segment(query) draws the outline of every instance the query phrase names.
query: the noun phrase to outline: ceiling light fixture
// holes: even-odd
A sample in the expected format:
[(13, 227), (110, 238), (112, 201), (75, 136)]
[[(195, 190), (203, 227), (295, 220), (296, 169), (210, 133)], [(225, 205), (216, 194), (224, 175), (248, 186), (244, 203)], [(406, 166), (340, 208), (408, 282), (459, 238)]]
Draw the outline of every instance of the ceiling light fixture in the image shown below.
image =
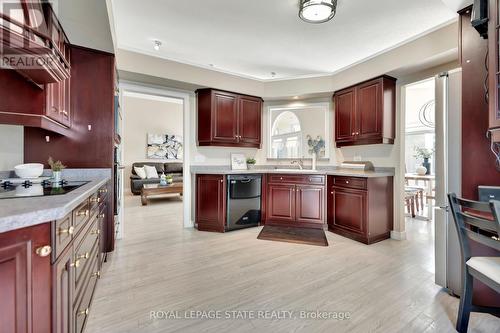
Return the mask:
[(160, 41), (156, 40), (154, 42), (154, 49), (157, 51), (159, 51), (162, 44)]
[(271, 72), (270, 75), (271, 73), (271, 77), (274, 77), (272, 78), (276, 77), (276, 72)]
[(323, 23), (329, 21), (336, 15), (337, 0), (300, 0), (300, 4), (299, 17), (306, 22), (311, 23)]

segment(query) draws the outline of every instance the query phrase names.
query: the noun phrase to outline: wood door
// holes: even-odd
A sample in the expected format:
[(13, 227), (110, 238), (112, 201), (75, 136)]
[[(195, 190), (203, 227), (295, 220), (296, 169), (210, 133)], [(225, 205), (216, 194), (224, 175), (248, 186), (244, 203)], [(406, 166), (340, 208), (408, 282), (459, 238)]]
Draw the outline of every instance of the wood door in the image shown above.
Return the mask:
[(224, 232), (225, 220), (225, 185), (224, 176), (220, 175), (197, 175), (196, 192), (196, 221), (198, 225), (198, 230)]
[(74, 271), (72, 266), (73, 248), (72, 246), (66, 250), (53, 266), (53, 276), (54, 280), (53, 285), (53, 333), (71, 333), (73, 325), (72, 321), (74, 286)]
[(366, 191), (357, 190), (335, 187), (331, 187), (330, 193), (331, 197), (331, 204), (329, 208), (332, 212), (328, 212), (332, 219), (329, 223), (333, 226), (364, 235), (366, 232), (366, 201), (367, 195)]
[(296, 202), (296, 198), (295, 191), (296, 193), (295, 185), (279, 184), (269, 184), (267, 191), (268, 204), (266, 208), (267, 220), (276, 221), (280, 221), (295, 222), (296, 216), (295, 208)]
[(38, 255), (36, 251), (42, 247), (50, 245), (50, 223), (40, 225), (0, 234), (0, 320), (1, 332), (12, 333), (30, 332), (39, 333), (51, 331), (51, 279), (50, 252)]
[(239, 98), (238, 123), (238, 136), (239, 142), (260, 145), (261, 141), (261, 122), (262, 102), (260, 99), (246, 96), (242, 96)]
[(335, 135), (336, 141), (345, 141), (354, 140), (355, 134), (355, 109), (356, 107), (355, 88), (350, 88), (336, 93), (334, 98), (335, 104)]
[(323, 216), (324, 208), (324, 186), (317, 186), (297, 185), (296, 190), (296, 218), (297, 222), (310, 222), (323, 224), (324, 222)]
[(62, 124), (68, 127), (70, 127), (71, 123), (71, 117), (70, 94), (70, 78), (68, 78), (60, 83), (60, 95), (61, 93), (60, 101), (60, 120)]
[(212, 121), (212, 141), (227, 143), (237, 143), (238, 139), (237, 135), (238, 125), (238, 108), (237, 95), (225, 92), (213, 91), (213, 103), (212, 110), (213, 114)]
[(356, 122), (355, 131), (357, 139), (361, 139), (377, 137), (382, 137), (382, 119), (383, 115), (382, 98), (382, 79), (376, 79), (357, 86), (356, 101), (356, 111), (355, 116)]

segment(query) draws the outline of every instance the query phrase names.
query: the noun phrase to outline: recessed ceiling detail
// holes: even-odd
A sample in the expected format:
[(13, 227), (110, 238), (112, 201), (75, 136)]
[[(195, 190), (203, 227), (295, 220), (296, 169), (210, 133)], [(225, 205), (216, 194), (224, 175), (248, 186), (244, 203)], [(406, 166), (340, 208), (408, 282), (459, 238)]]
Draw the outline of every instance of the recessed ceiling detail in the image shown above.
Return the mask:
[[(356, 0), (338, 0), (335, 19), (323, 24), (307, 24), (297, 15), (299, 8), (299, 0), (193, 0), (189, 1), (167, 0), (113, 0), (114, 18), (118, 48), (260, 80), (275, 80), (326, 75), (334, 73), (395, 47), (456, 20), (457, 14), (440, 0), (380, 0), (376, 1)], [(162, 41), (161, 48), (156, 51), (152, 46), (155, 40)]]

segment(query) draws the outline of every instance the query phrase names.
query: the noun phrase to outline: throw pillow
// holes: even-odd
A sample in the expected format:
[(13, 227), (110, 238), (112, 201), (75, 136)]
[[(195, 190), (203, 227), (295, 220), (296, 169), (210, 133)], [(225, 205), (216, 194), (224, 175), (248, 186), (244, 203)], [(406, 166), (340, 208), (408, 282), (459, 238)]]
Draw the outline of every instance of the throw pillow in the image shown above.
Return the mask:
[(157, 171), (155, 167), (153, 166), (144, 165), (144, 167), (146, 174), (147, 178), (150, 179), (155, 178), (159, 178), (158, 172)]
[(137, 175), (138, 176), (142, 179), (146, 179), (147, 177), (146, 172), (144, 167), (136, 167), (135, 165), (134, 170)]

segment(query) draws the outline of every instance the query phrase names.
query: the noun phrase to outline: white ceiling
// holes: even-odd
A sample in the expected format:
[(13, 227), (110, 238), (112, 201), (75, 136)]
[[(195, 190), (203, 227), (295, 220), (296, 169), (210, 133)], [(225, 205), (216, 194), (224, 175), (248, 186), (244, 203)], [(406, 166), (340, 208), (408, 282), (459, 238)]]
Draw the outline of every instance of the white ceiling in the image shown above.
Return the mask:
[[(440, 0), (338, 0), (337, 16), (330, 22), (322, 24), (311, 24), (301, 21), (298, 16), (298, 0), (118, 0), (113, 0), (113, 11), (118, 48), (144, 53), (176, 61), (261, 80), (284, 79), (331, 74), (363, 61), (451, 22), (457, 17), (455, 10), (448, 7)], [(162, 41), (161, 51), (155, 51), (152, 46), (155, 39)]]

